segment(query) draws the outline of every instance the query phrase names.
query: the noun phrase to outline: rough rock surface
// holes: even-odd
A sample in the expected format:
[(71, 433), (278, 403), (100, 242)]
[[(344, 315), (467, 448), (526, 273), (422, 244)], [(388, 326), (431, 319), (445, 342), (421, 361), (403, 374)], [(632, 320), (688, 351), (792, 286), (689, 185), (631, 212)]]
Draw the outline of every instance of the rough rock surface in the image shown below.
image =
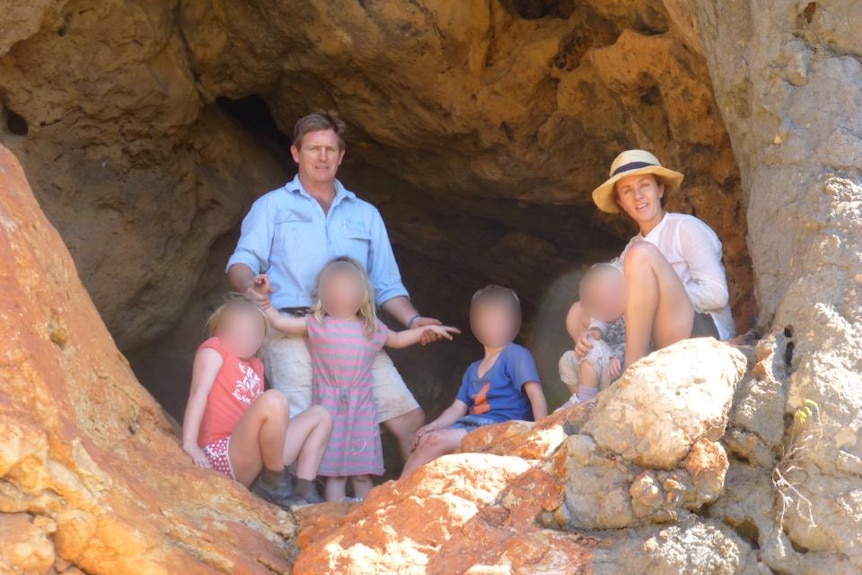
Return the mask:
[[(762, 321), (786, 329), (794, 341), (779, 355), (787, 364), (787, 409), (798, 414), (784, 437), (778, 468), (786, 481), (773, 511), (786, 535), (771, 537), (763, 549), (769, 564), (775, 571), (797, 573), (849, 573), (862, 571), (862, 379), (862, 171), (862, 36), (851, 29), (860, 18), (860, 4), (851, 0), (808, 2), (749, 0), (725, 3), (693, 0), (694, 11), (710, 66), (722, 115), (728, 127), (743, 177), (752, 256), (757, 274), (756, 286)], [(775, 439), (771, 434), (752, 429), (767, 446)], [(731, 51), (739, 57), (725, 58)]]
[[(709, 340), (691, 340), (639, 362), (629, 374), (600, 395), (598, 401), (562, 410), (537, 423), (511, 422), (479, 429), (465, 438), (462, 453), (440, 458), (404, 479), (379, 486), (355, 509), (333, 506), (303, 512), (300, 517), (299, 554), (295, 574), (368, 572), (431, 573), (630, 573), (634, 564), (642, 573), (761, 573), (763, 568), (749, 542), (718, 521), (704, 519), (694, 514), (723, 494), (729, 461), (718, 439), (724, 434), (735, 387), (745, 372), (746, 357), (731, 346)], [(647, 469), (633, 460), (651, 462), (666, 457), (664, 438), (628, 436), (632, 449), (616, 447), (618, 452), (601, 448), (591, 434), (621, 410), (632, 413), (642, 409), (642, 399), (669, 406), (673, 405), (680, 426), (688, 431), (686, 449), (662, 464), (668, 469)], [(691, 423), (701, 409), (704, 414), (700, 426)], [(659, 375), (667, 381), (665, 386), (653, 385)], [(678, 374), (670, 368), (675, 359), (681, 364)], [(704, 387), (716, 390), (714, 395), (703, 392)]]
[(4, 292), (0, 305), (0, 331), (4, 335), (0, 367), (0, 573), (116, 574), (121, 573), (285, 573), (290, 566), (283, 542), (295, 533), (291, 516), (260, 502), (239, 485), (212, 472), (196, 469), (179, 447), (175, 432), (152, 397), (140, 386), (101, 321), (58, 234), (43, 215), (13, 154), (0, 146), (0, 274)]
[(591, 436), (601, 448), (616, 453), (641, 466), (659, 469), (672, 469), (688, 454), (694, 444), (702, 439), (717, 441), (724, 433), (735, 387), (745, 373), (747, 362), (743, 355), (711, 339), (693, 339), (652, 354), (627, 371), (618, 383), (601, 395), (594, 413), (582, 432)]

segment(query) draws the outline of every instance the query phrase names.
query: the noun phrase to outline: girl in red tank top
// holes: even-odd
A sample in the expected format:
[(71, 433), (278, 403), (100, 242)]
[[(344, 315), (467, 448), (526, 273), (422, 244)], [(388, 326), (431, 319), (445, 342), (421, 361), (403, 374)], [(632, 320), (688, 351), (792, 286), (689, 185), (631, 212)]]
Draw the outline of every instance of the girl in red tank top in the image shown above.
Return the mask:
[[(248, 486), (264, 499), (282, 507), (314, 501), (312, 484), (329, 440), (332, 419), (323, 408), (309, 410), (290, 421), (288, 400), (277, 390), (264, 391), (264, 368), (257, 356), (267, 334), (268, 323), (262, 309), (248, 300), (235, 300), (222, 305), (208, 321), (210, 338), (199, 347), (195, 356), (190, 394), (183, 421), (183, 447), (197, 466), (213, 469)], [(297, 461), (297, 476), (295, 482), (285, 471), (285, 466)]]

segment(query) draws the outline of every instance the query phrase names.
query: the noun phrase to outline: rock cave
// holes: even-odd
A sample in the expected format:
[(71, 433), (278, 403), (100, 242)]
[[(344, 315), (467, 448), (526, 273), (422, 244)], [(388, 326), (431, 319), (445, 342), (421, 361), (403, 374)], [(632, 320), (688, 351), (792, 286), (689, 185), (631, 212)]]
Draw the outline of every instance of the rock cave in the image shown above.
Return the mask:
[[(856, 33), (862, 11), (853, 1), (570, 0), (355, 0), (294, 2), (201, 0), (43, 0), (26, 4), (5, 2), (0, 14), (0, 268), (7, 297), (0, 309), (7, 344), (0, 371), (0, 571), (12, 573), (629, 573), (635, 563), (642, 573), (862, 573), (862, 305), (862, 43)], [(737, 328), (763, 337), (754, 347), (686, 342), (652, 355), (591, 406), (569, 409), (532, 425), (514, 423), (467, 436), (462, 453), (436, 462), (407, 480), (384, 483), (361, 505), (284, 512), (255, 500), (246, 490), (191, 466), (176, 435), (188, 393), (192, 358), (206, 318), (228, 291), (224, 268), (251, 202), (293, 176), (290, 133), (297, 118), (314, 109), (337, 110), (347, 123), (347, 154), (338, 178), (381, 210), (407, 287), (418, 308), (466, 329), (470, 294), (488, 282), (512, 286), (522, 298), (525, 323), (520, 339), (535, 354), (548, 398), (554, 407), (567, 397), (555, 369), (558, 356), (570, 346), (563, 320), (585, 265), (615, 257), (634, 231), (627, 220), (598, 213), (589, 195), (619, 150), (645, 148), (686, 173), (682, 189), (666, 198), (668, 210), (694, 214), (720, 235)], [(430, 419), (446, 408), (479, 344), (467, 333), (455, 342), (391, 354)], [(678, 414), (642, 407), (636, 393), (677, 403)], [(639, 405), (655, 418), (646, 429), (618, 413)], [(673, 458), (656, 453), (681, 434), (685, 437)], [(650, 387), (662, 375), (679, 386)], [(396, 477), (401, 461), (393, 458), (386, 467)]]

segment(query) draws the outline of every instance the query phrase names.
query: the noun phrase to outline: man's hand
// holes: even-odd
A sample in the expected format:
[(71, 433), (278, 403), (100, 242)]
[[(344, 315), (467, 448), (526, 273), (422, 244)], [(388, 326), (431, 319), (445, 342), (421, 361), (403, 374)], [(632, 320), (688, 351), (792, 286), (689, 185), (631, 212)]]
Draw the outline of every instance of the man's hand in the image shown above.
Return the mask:
[(602, 339), (602, 335), (601, 331), (595, 328), (585, 330), (582, 334), (581, 334), (576, 343), (575, 349), (574, 351), (579, 359), (583, 359), (592, 348), (593, 346), (593, 340), (598, 340)]
[(245, 294), (255, 302), (264, 306), (268, 304), (270, 294), (274, 293), (269, 277), (265, 274), (259, 274), (253, 278), (251, 285), (245, 290)]
[(608, 373), (612, 381), (621, 375), (622, 371), (622, 364), (620, 358), (615, 356), (612, 356), (609, 363), (608, 369)]
[[(443, 324), (440, 320), (433, 318), (429, 318), (420, 316), (413, 321), (409, 328), (414, 328), (428, 326), (440, 326)], [(419, 343), (423, 346), (444, 339), (444, 336), (437, 333), (432, 330), (426, 330), (422, 335)]]
[(422, 335), (423, 339), (427, 333), (433, 333), (437, 338), (431, 341), (436, 341), (442, 339), (453, 340), (453, 334), (460, 334), (461, 332), (457, 327), (447, 326), (432, 324), (423, 327), (427, 328)]

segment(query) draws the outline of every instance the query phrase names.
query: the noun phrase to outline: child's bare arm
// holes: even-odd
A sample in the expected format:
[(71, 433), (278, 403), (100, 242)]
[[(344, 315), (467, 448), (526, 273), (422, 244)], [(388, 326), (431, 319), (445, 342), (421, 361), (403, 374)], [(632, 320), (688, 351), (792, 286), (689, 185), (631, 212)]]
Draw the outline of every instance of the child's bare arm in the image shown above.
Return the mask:
[(183, 450), (192, 457), (195, 464), (202, 467), (209, 467), (209, 463), (198, 444), (198, 434), (210, 391), (223, 364), (223, 359), (216, 350), (205, 348), (198, 351), (195, 357), (189, 398), (184, 415), (183, 424)]
[(532, 408), (534, 420), (537, 421), (547, 416), (547, 403), (540, 383), (534, 381), (525, 383), (523, 388), (530, 401)]
[(417, 432), (413, 443), (414, 448), (422, 436), (433, 431), (451, 426), (453, 424), (467, 413), (469, 407), (463, 402), (456, 399), (451, 406), (446, 409), (440, 416), (430, 423), (420, 428)]
[(274, 308), (270, 305), (265, 306), (265, 313), (272, 327), (277, 330), (288, 335), (303, 336), (307, 336), (307, 325), (305, 317), (286, 316), (281, 314)]
[(398, 332), (390, 330), (385, 343), (386, 347), (399, 349), (420, 343), (423, 334), (427, 331), (431, 331), (445, 339), (452, 340), (452, 334), (461, 334), (460, 330), (454, 327), (448, 326), (427, 325)]

